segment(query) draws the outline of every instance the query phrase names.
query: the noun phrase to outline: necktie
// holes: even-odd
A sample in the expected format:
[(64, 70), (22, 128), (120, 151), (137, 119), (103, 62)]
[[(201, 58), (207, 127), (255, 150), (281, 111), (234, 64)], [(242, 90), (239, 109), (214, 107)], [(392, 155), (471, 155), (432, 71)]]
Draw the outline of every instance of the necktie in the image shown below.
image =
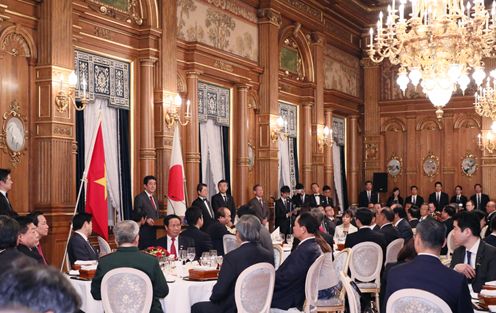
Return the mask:
[(478, 209), (481, 202), (480, 198), (480, 194), (478, 194), (477, 197), (477, 207)]
[(412, 203), (415, 204), (416, 204), (416, 196), (414, 196), (416, 195), (412, 196)]
[(227, 199), (226, 195), (223, 195), (223, 198), (226, 205), (227, 203)]
[(155, 210), (157, 209), (155, 202), (153, 198), (153, 196), (151, 196), (149, 197), (152, 204)]
[(43, 253), (41, 246), (41, 245), (40, 243), (37, 247), (37, 250), (40, 255), (43, 259), (45, 266), (47, 263)]
[(207, 206), (207, 210), (210, 216), (213, 218), (213, 212), (212, 212), (210, 207), (206, 198), (202, 200), (204, 201), (206, 208)]
[(263, 200), (261, 199), (259, 199), (260, 204), (263, 209)]
[(468, 250), (466, 251), (467, 261), (466, 263), (469, 265), (471, 265), (471, 256), (472, 252)]
[(439, 204), (440, 200), (440, 193), (436, 193), (436, 200)]
[(176, 252), (175, 242), (176, 238), (172, 238), (172, 241), (170, 249), (169, 254), (173, 254), (173, 255), (177, 256), (177, 250)]

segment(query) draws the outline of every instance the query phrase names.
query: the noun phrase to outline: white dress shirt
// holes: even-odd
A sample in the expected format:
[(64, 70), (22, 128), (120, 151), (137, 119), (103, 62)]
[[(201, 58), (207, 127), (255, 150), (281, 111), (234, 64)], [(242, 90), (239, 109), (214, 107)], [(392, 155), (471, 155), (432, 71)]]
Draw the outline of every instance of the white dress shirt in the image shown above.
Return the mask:
[(480, 244), (480, 240), (479, 238), (476, 242), (470, 249), (466, 249), (466, 251), (470, 251), (471, 252), (471, 256), (470, 260), (467, 260), (467, 253), (465, 253), (464, 262), (470, 265), (474, 268), (476, 267), (476, 260), (477, 252)]

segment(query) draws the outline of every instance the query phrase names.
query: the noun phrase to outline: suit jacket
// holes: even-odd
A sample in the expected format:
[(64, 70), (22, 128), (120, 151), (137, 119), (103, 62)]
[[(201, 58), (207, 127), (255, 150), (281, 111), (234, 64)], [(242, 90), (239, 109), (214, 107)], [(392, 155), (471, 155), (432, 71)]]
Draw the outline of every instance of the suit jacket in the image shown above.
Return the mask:
[(323, 222), (325, 231), (329, 234), (329, 235), (334, 237), (335, 232), (337, 224), (336, 218), (335, 218), (332, 220), (331, 221), (328, 217), (324, 217), (324, 221)]
[(1, 252), (0, 253), (0, 275), (12, 269), (13, 265), (17, 268), (22, 268), (28, 266), (34, 266), (38, 265), (39, 267), (39, 262), (35, 259), (26, 255), (18, 250), (16, 246), (12, 248), (8, 248)]
[(434, 192), (429, 195), (429, 203), (433, 203), (435, 205), (436, 209), (436, 211), (441, 211), (444, 206), (448, 204), (449, 204), (449, 197), (447, 193), (443, 192), (441, 192), (440, 201), (438, 202), (436, 198), (436, 192)]
[(209, 234), (212, 241), (213, 248), (217, 250), (218, 254), (223, 256), (224, 254), (223, 243), (223, 239), (224, 235), (229, 234), (230, 234), (225, 225), (222, 224), (217, 221), (216, 221), (210, 225), (207, 230), (208, 235)]
[(138, 210), (146, 213), (147, 218), (157, 219), (159, 218), (159, 214), (158, 210), (159, 206), (158, 198), (154, 195), (153, 194), (153, 198), (155, 202), (155, 207), (154, 204), (153, 204), (145, 191), (143, 191), (135, 197), (134, 202), (134, 210)]
[(32, 248), (32, 249), (24, 245), (20, 244), (17, 247), (18, 251), (35, 260), (36, 260), (37, 263), (41, 264), (45, 264), (45, 261), (41, 255), (39, 254), (37, 249), (36, 248)]
[(269, 215), (269, 212), (268, 207), (266, 202), (262, 200), (263, 206), (256, 197), (253, 197), (248, 203), (248, 205), (254, 209), (255, 213), (256, 216), (262, 221), (263, 219), (267, 219)]
[(467, 197), (463, 195), (460, 195), (460, 199), (457, 199), (457, 195), (453, 195), (450, 200), (450, 203), (453, 203), (462, 204), (462, 207), (465, 207), (467, 201)]
[(346, 237), (345, 244), (345, 248), (352, 248), (356, 245), (363, 242), (373, 242), (378, 244), (383, 249), (383, 253), (385, 256), (386, 246), (387, 248), (386, 241), (384, 234), (374, 231), (367, 227), (361, 227), (357, 232), (353, 233), (349, 233)]
[(328, 197), (322, 195), (321, 198), (321, 202), (324, 207), (326, 206), (330, 206), (334, 207), (333, 200), (332, 198)]
[(293, 205), (290, 199), (286, 199), (286, 205), (284, 205), (283, 201), (281, 198), (275, 201), (275, 228), (279, 227), (280, 228), (280, 232), (285, 234), (289, 234), (291, 230), (291, 226), (292, 222), (290, 219), (294, 220), (296, 218), (292, 217), (294, 216), (288, 217), (285, 215), (294, 209)]
[[(176, 244), (176, 252), (179, 253), (179, 250), (185, 250), (189, 247), (195, 247), (195, 243), (194, 240), (189, 237), (188, 237), (181, 234), (177, 237), (179, 238), (175, 244)], [(163, 249), (167, 249), (168, 245), (168, 239), (167, 234), (166, 236), (156, 239), (156, 241), (155, 246), (159, 246), (165, 248)]]
[(378, 203), (378, 195), (375, 191), (371, 191), (370, 202), (367, 196), (367, 192), (364, 190), (359, 193), (359, 207), (368, 207), (369, 202), (370, 203), (374, 203), (374, 204)]
[(303, 242), (291, 253), (281, 265), (276, 272), (275, 284), (271, 307), (286, 310), (293, 307), (300, 308), (303, 306), (305, 299), (305, 283), (307, 271), (314, 262), (322, 253), (322, 252), (314, 237)]
[(489, 236), (492, 232), (493, 230), (491, 226), (492, 222), (493, 219), (496, 218), (496, 211), (494, 211), (488, 215), (486, 219), (486, 223), (488, 226), (486, 230), (485, 237)]
[(485, 237), (484, 241), (488, 244), (494, 246), (492, 247), (496, 247), (496, 236), (491, 234), (492, 235), (490, 235), (486, 237)]
[(419, 219), (415, 218), (411, 220), (410, 219), (409, 223), (412, 229), (417, 227), (418, 223), (419, 223)]
[(181, 232), (180, 238), (184, 236), (190, 238), (194, 241), (196, 253), (195, 259), (199, 259), (203, 252), (208, 252), (213, 249), (211, 237), (207, 233), (202, 231), (194, 226), (188, 226), (185, 230)]
[(98, 260), (98, 255), (89, 242), (84, 239), (80, 234), (74, 232), (71, 236), (69, 240), (67, 250), (69, 258), (69, 263), (74, 264), (78, 260), (84, 261), (93, 260)]
[[(215, 220), (215, 213), (212, 206), (209, 202), (208, 200), (203, 200), (199, 197), (193, 201), (192, 206), (202, 209), (202, 212), (204, 223), (201, 229), (201, 230), (205, 231)], [(208, 204), (208, 208), (205, 203), (206, 202)]]
[(18, 215), (13, 208), (11, 204), (3, 194), (4, 193), (0, 193), (0, 215), (15, 216), (17, 216)]
[(387, 225), (382, 225), (384, 226), (380, 228), (379, 232), (383, 234), (386, 242), (386, 247), (393, 241), (401, 237), (397, 229), (391, 224), (385, 224)]
[(486, 212), (486, 205), (490, 200), (488, 195), (482, 193), (481, 196), (481, 201), (478, 206), (477, 203), (477, 199), (476, 194), (472, 195), (470, 198), (474, 204), (475, 205), (475, 209), (478, 209), (483, 211)]
[(309, 204), (313, 209), (313, 207), (324, 206), (324, 196), (320, 194), (318, 195), (319, 197), (318, 202), (316, 195), (312, 194), (313, 195), (309, 195)]
[(302, 195), (297, 194), (293, 195), (293, 196), (291, 200), (295, 208), (298, 207), (300, 208), (305, 207), (310, 207), (310, 196), (305, 194), (304, 196)]
[(252, 265), (266, 262), (274, 265), (273, 252), (264, 250), (258, 243), (248, 242), (243, 244), (238, 248), (225, 255), (223, 261), (217, 282), (214, 286), (211, 294), (210, 301), (216, 304), (222, 309), (217, 312), (229, 313), (233, 313), (237, 312), (235, 300), (235, 284), (241, 272)]
[(404, 201), (402, 197), (398, 197), (398, 198), (396, 201), (393, 196), (391, 196), (387, 199), (386, 206), (390, 206), (394, 204), (398, 204), (403, 205)]
[(91, 293), (94, 299), (101, 300), (101, 282), (106, 273), (115, 268), (128, 267), (142, 271), (150, 278), (153, 289), (153, 299), (150, 313), (163, 313), (159, 299), (165, 297), (169, 292), (168, 286), (163, 273), (156, 258), (143, 252), (140, 252), (137, 247), (119, 247), (117, 251), (104, 256), (99, 261), (95, 276), (91, 283)]
[[(481, 289), (485, 282), (490, 281), (496, 280), (496, 248), (492, 246), (481, 240), (477, 252), (476, 259), (476, 263), (475, 270), (476, 274), (475, 278), (471, 281), (474, 292), (480, 292)], [(466, 253), (466, 249), (463, 245), (454, 250), (450, 266), (450, 268), (454, 268), (455, 264), (464, 263)]]
[(406, 219), (402, 219), (398, 224), (396, 227), (396, 228), (398, 231), (401, 239), (402, 237), (405, 241), (405, 243), (409, 241), (413, 236), (413, 232), (411, 227), (409, 223)]
[(411, 195), (406, 197), (405, 201), (405, 205), (407, 203), (411, 203), (416, 206), (419, 207), (424, 203), (424, 198), (417, 194), (416, 197), (416, 201), (414, 204), (412, 201), (412, 197)]
[(212, 197), (211, 202), (214, 213), (218, 208), (223, 207), (229, 208), (231, 212), (231, 222), (234, 223), (236, 212), (236, 208), (234, 200), (232, 196), (228, 194), (226, 194), (226, 201), (224, 201), (224, 199), (221, 193), (218, 193), (213, 196)]
[(473, 311), (467, 282), (464, 276), (443, 265), (438, 258), (427, 255), (418, 255), (414, 260), (394, 267), (390, 269), (387, 279), (387, 286), (384, 304), (394, 292), (402, 289), (411, 288), (421, 289), (434, 294), (446, 302), (450, 307), (453, 313), (465, 313)]

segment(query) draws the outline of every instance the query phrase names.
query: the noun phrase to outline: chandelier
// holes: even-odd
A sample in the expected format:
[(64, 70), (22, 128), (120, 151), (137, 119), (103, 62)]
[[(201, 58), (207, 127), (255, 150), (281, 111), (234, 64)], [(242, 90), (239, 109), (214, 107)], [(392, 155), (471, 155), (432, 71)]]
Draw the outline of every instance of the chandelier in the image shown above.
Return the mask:
[(406, 0), (400, 0), (399, 10), (394, 7), (397, 0), (393, 0), (387, 11), (384, 24), (384, 14), (380, 12), (376, 33), (371, 27), (368, 53), (371, 60), (378, 63), (388, 58), (393, 65), (400, 64), (397, 81), (404, 94), (410, 81), (416, 89), (420, 82), (423, 91), (437, 109), (436, 114), (440, 119), (443, 113), (442, 109), (449, 101), (453, 92), (459, 87), (463, 94), (470, 82), (470, 73), (477, 86), (481, 85), (485, 77), (484, 66), (481, 58), (490, 56), (493, 51), (494, 40), (496, 32), (495, 24), (496, 16), (494, 1), (491, 13), (486, 9), (482, 0), (469, 1), (464, 5), (463, 0), (410, 0), (412, 12), (410, 18), (405, 18), (405, 8)]
[(496, 121), (496, 69), (490, 72), (489, 76), (486, 80), (486, 83), (481, 85), (478, 90), (475, 94), (475, 101), (474, 105), (475, 111), (480, 116), (489, 118), (493, 121)]

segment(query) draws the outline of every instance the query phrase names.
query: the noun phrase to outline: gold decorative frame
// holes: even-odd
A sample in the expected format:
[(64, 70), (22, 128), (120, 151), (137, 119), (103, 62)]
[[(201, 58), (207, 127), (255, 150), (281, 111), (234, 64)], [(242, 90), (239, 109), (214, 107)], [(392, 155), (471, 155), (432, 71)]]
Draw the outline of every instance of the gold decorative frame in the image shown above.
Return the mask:
[(460, 164), (462, 176), (463, 175), (469, 177), (473, 176), (476, 172), (478, 168), (477, 157), (469, 152), (467, 152), (461, 160), (461, 166)]
[(435, 176), (439, 173), (439, 169), (440, 165), (439, 158), (432, 153), (433, 152), (429, 152), (425, 158), (423, 160), (422, 165), (422, 169), (425, 175), (429, 177), (433, 177)]
[(402, 174), (402, 158), (401, 158), (394, 153), (393, 153), (386, 165), (386, 170), (390, 176), (394, 179), (395, 179)]
[[(10, 156), (11, 160), (12, 167), (17, 167), (21, 160), (21, 156), (22, 156), (27, 148), (27, 143), (28, 139), (27, 134), (28, 132), (26, 127), (27, 121), (25, 117), (20, 113), (20, 106), (17, 101), (18, 100), (13, 100), (10, 105), (9, 111), (4, 113), (3, 118), (3, 122), (2, 131), (0, 135), (0, 147)], [(24, 141), (22, 147), (16, 151), (12, 150), (7, 143), (7, 139), (8, 131), (7, 126), (12, 118), (19, 120), (22, 124), (24, 132)]]

